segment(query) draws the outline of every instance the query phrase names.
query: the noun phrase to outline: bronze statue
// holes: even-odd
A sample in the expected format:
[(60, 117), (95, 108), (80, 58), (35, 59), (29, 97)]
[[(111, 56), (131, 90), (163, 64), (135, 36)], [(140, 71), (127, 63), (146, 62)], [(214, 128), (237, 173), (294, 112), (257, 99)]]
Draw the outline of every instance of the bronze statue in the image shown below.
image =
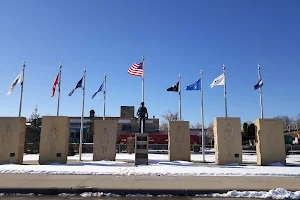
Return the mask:
[[(139, 117), (139, 133), (145, 133), (145, 122), (147, 118), (148, 120), (148, 113), (147, 109), (144, 105), (144, 102), (142, 102), (140, 107), (139, 108), (137, 112), (137, 116)], [(141, 132), (142, 127), (141, 129), (141, 127), (143, 126), (143, 132)]]

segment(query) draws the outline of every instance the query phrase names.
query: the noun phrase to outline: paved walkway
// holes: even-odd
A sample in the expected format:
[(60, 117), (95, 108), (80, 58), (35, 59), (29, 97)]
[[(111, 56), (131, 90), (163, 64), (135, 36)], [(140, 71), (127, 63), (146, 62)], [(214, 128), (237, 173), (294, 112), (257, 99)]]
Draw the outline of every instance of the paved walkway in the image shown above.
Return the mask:
[(159, 194), (190, 195), (212, 193), (222, 193), (231, 190), (267, 190), (279, 188), (284, 188), (288, 190), (300, 190), (300, 178), (282, 177), (238, 177), (234, 176), (230, 177), (210, 176), (191, 177), (177, 176), (172, 177), (168, 176), (121, 176), (99, 175), (56, 175), (14, 174), (0, 174), (0, 193), (20, 193), (24, 194), (33, 193), (46, 194), (50, 195), (62, 193), (70, 193), (97, 192), (111, 193), (123, 195), (137, 193), (142, 194), (147, 193), (155, 195)]

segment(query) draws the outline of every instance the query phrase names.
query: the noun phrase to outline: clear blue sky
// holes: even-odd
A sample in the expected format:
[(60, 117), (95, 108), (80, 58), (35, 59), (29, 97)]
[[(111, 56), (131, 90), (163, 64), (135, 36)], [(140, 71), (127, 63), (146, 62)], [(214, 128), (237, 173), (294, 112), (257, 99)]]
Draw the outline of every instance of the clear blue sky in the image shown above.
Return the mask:
[[(209, 123), (217, 116), (224, 116), (223, 86), (210, 88), (211, 81), (222, 73), (222, 64), (225, 63), (227, 71), (228, 116), (233, 117), (241, 117), (242, 121), (252, 121), (260, 116), (259, 101), (259, 92), (253, 90), (253, 85), (257, 83), (257, 64), (260, 63), (262, 76), (264, 81), (263, 96), (265, 117), (272, 117), (276, 115), (286, 115), (295, 116), (299, 112), (300, 86), (299, 82), (300, 64), (300, 28), (299, 24), (300, 14), (300, 1), (257, 0), (249, 1), (229, 0), (225, 1), (193, 0), (188, 1), (170, 0), (155, 0), (103, 1), (93, 0), (77, 2), (69, 0), (61, 1), (7, 1), (2, 2), (0, 9), (0, 23), (1, 27), (0, 40), (1, 47), (0, 60), (1, 72), (0, 99), (2, 116), (17, 116), (19, 107), (20, 85), (17, 85), (12, 95), (7, 96), (10, 84), (21, 71), (24, 60), (27, 64), (24, 85), (23, 108), (22, 115), (29, 117), (36, 104), (41, 114), (56, 115), (57, 97), (51, 98), (51, 87), (59, 69), (59, 62), (63, 63), (61, 102), (61, 115), (81, 116), (82, 91), (78, 90), (69, 98), (69, 93), (83, 75), (84, 66), (87, 68), (85, 109), (85, 115), (88, 115), (90, 109), (95, 109), (96, 113), (102, 115), (103, 109), (103, 98), (101, 93), (91, 101), (92, 95), (103, 81), (103, 74), (107, 73), (107, 116), (119, 116), (121, 105), (139, 105), (141, 101), (141, 78), (127, 75), (127, 71), (133, 62), (140, 62), (143, 54), (145, 55), (145, 103), (149, 110), (149, 115), (160, 117), (163, 112), (169, 109), (178, 111), (178, 94), (165, 92), (167, 88), (177, 82), (179, 73), (182, 77), (182, 89), (198, 79), (200, 70), (204, 71), (204, 88), (205, 124)], [(182, 110), (183, 118), (193, 123), (200, 121), (200, 93), (196, 91), (182, 91)]]

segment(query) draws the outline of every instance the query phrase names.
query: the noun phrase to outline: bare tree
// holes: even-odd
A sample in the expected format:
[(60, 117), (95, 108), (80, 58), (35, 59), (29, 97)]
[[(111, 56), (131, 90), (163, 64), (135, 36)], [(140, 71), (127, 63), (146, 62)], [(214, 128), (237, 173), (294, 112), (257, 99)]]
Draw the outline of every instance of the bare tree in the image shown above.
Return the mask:
[(211, 144), (213, 143), (214, 139), (214, 134), (213, 127), (214, 125), (212, 121), (208, 126), (207, 129), (207, 135), (209, 139)]
[(161, 115), (164, 120), (169, 121), (179, 121), (179, 113), (177, 111), (173, 111), (169, 110), (167, 111), (166, 111)]
[(168, 122), (167, 121), (163, 121), (161, 122), (159, 128), (161, 132), (162, 130), (165, 134), (168, 133)]
[(298, 114), (295, 118), (294, 120), (295, 122), (298, 126), (300, 129), (300, 114)]
[(202, 124), (199, 122), (194, 123), (196, 124), (191, 124), (191, 128), (199, 129), (202, 128)]
[(164, 112), (161, 116), (163, 120), (161, 121), (160, 126), (160, 130), (164, 132), (165, 133), (169, 132), (168, 131), (168, 122), (171, 121), (179, 121), (179, 113), (176, 111), (174, 111), (168, 110)]
[(295, 121), (292, 117), (286, 116), (275, 116), (274, 118), (278, 119), (282, 119), (284, 124), (284, 126), (289, 126), (294, 124), (296, 120)]

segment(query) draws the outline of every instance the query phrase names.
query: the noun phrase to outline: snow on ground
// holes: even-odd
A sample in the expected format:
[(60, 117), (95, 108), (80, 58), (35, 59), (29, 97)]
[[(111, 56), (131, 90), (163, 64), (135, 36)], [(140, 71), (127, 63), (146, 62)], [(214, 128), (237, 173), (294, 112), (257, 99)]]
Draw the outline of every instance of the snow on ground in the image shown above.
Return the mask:
[[(195, 195), (198, 197), (213, 197), (217, 198), (221, 197), (226, 198), (250, 198), (271, 199), (300, 199), (300, 191), (295, 191), (295, 192), (284, 190), (286, 189), (281, 188), (277, 188), (269, 191), (235, 191), (237, 190), (231, 191), (226, 192), (228, 193), (220, 194), (218, 193), (206, 195)], [(104, 193), (100, 192), (96, 193), (87, 192), (80, 195), (83, 197), (93, 197), (114, 196), (120, 196), (114, 194), (108, 193)], [(131, 195), (126, 195), (129, 196), (143, 196), (152, 197), (152, 195), (143, 195), (133, 194)], [(169, 195), (166, 194), (162, 195), (158, 195), (161, 197), (172, 197), (172, 195)]]
[[(206, 161), (212, 162), (208, 164), (199, 164), (202, 159), (202, 154), (192, 154), (191, 157), (192, 162), (180, 161), (169, 162), (167, 154), (149, 154), (149, 166), (135, 166), (132, 164), (126, 164), (134, 161), (134, 154), (124, 154), (116, 154), (116, 161), (92, 161), (92, 154), (82, 154), (82, 162), (78, 163), (62, 164), (54, 163), (47, 165), (30, 164), (24, 165), (8, 164), (0, 165), (0, 173), (35, 174), (52, 174), (95, 175), (115, 175), (124, 176), (133, 175), (162, 176), (242, 176), (295, 176), (300, 177), (300, 166), (283, 166), (279, 163), (275, 163), (270, 166), (260, 166), (250, 165), (242, 166), (235, 164), (220, 166), (214, 164), (214, 155), (212, 154), (206, 155)], [(291, 155), (287, 157), (287, 163), (292, 164), (298, 164), (300, 160), (300, 155)], [(243, 155), (243, 162), (246, 163), (256, 163), (256, 155)], [(29, 161), (38, 161), (38, 155), (24, 155), (24, 159), (25, 163)], [(78, 161), (78, 155), (74, 156), (69, 156), (68, 160)]]
[[(117, 153), (116, 156), (117, 163), (126, 163), (129, 161), (134, 162), (135, 156), (135, 154), (121, 153)], [(164, 162), (168, 162), (168, 154), (149, 154), (149, 162), (151, 163)], [(256, 154), (252, 155), (248, 154), (244, 154), (243, 157), (243, 163), (247, 164), (248, 163), (256, 163), (256, 158), (257, 160)], [(289, 155), (287, 158), (287, 163), (290, 164), (299, 164), (300, 166), (300, 155)], [(37, 154), (27, 154), (29, 155), (24, 155), (24, 161), (34, 161), (39, 159), (39, 155)], [(191, 154), (191, 161), (194, 162), (202, 162), (203, 158), (202, 154)], [(82, 154), (82, 160), (85, 161), (92, 161), (93, 159), (93, 154), (91, 153), (86, 153)], [(213, 154), (206, 154), (205, 157), (205, 161), (212, 163), (216, 162), (215, 161), (215, 155)], [(79, 155), (74, 155), (76, 156), (68, 156), (68, 160), (73, 161), (78, 161), (79, 159)], [(121, 161), (123, 162), (118, 162)]]
[[(219, 194), (221, 193), (195, 195), (196, 197), (200, 197), (229, 198), (242, 198), (263, 199), (300, 199), (300, 191), (290, 191), (286, 190), (283, 188), (278, 188), (273, 190), (265, 191), (238, 191), (236, 190), (226, 192), (228, 193)], [(120, 197), (120, 195), (115, 194), (111, 193), (107, 193), (99, 192), (95, 193), (89, 192), (85, 192), (79, 195), (82, 197)], [(128, 194), (127, 197), (153, 197), (153, 195), (133, 194)], [(69, 196), (75, 196), (75, 194), (71, 194), (64, 193), (57, 195), (62, 197)], [(156, 196), (160, 197), (174, 197), (173, 195), (167, 194), (163, 194), (159, 195)], [(20, 194), (14, 194), (14, 196), (33, 196), (36, 194), (26, 194), (28, 195)], [(3, 196), (8, 196), (8, 194), (2, 193), (0, 193), (0, 197)]]
[(295, 191), (295, 192), (284, 190), (286, 189), (281, 188), (278, 188), (273, 190), (267, 191), (230, 191), (226, 193), (222, 194), (214, 194), (210, 196), (217, 198), (220, 197), (230, 198), (234, 197), (239, 198), (252, 198), (271, 199), (300, 199), (300, 191)]

